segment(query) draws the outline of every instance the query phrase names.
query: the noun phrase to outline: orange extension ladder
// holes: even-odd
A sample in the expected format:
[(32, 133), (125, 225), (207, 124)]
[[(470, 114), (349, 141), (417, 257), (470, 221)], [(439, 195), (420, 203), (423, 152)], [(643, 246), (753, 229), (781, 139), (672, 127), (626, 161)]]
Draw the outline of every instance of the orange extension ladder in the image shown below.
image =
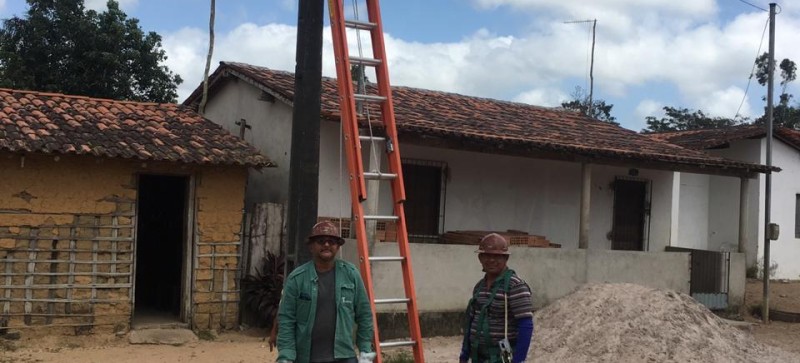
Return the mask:
[[(415, 362), (422, 363), (424, 359), (418, 310), (404, 210), (405, 192), (388, 70), (379, 4), (378, 0), (366, 0), (368, 21), (345, 19), (343, 0), (328, 0), (335, 55), (344, 145), (349, 175), (353, 220), (351, 228), (356, 234), (360, 270), (370, 300), (375, 327), (374, 344), (377, 355), (377, 362), (381, 363), (381, 348), (404, 346), (412, 346)], [(375, 312), (375, 304), (406, 304), (410, 339), (405, 341), (381, 342)], [(400, 262), (404, 283), (405, 297), (376, 299), (371, 272), (371, 262)], [(397, 243), (399, 247), (399, 256), (370, 256), (365, 221), (395, 222), (397, 227)], [(367, 198), (365, 179), (386, 181), (391, 184), (393, 204), (393, 215), (365, 215), (362, 204)], [(386, 172), (376, 171), (364, 172), (361, 142), (385, 143), (388, 168)], [(370, 128), (369, 136), (359, 136), (359, 117), (356, 107), (356, 101), (367, 104), (367, 115), (371, 104), (379, 106), (382, 127), (385, 137), (375, 137), (371, 131), (371, 121), (367, 116), (367, 124)], [(378, 90), (372, 94), (355, 93), (351, 71), (351, 65), (362, 67), (374, 67)], [(347, 29), (369, 31), (372, 45), (372, 58), (348, 55)]]

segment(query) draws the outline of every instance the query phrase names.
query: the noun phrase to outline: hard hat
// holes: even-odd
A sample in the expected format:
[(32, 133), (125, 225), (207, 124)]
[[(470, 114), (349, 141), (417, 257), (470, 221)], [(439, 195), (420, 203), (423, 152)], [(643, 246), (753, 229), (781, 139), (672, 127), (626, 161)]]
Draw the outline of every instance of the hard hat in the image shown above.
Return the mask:
[(312, 229), (311, 233), (309, 237), (309, 242), (313, 239), (319, 237), (332, 237), (337, 240), (337, 244), (342, 245), (346, 241), (342, 238), (340, 236), (338, 228), (332, 222), (328, 221), (323, 221), (314, 225)]
[(474, 252), (479, 253), (492, 254), (505, 255), (509, 255), (508, 248), (508, 243), (506, 239), (502, 236), (496, 233), (490, 233), (482, 238), (479, 245), (479, 249)]

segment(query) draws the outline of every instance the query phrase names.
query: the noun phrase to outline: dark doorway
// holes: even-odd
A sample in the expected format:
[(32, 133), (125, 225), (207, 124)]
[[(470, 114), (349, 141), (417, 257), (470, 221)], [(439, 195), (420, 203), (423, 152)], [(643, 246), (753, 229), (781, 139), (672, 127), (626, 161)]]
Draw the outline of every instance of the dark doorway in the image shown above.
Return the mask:
[(614, 182), (614, 197), (612, 234), (612, 250), (626, 250), (643, 251), (645, 238), (645, 223), (647, 212), (647, 182), (642, 180), (635, 180), (618, 178)]
[(402, 166), (406, 198), (404, 205), (408, 233), (410, 242), (437, 242), (440, 234), (441, 201), (443, 190), (442, 178), (443, 172), (443, 165), (437, 162), (405, 159)]
[(186, 209), (188, 182), (188, 177), (178, 176), (140, 175), (138, 184), (135, 293), (134, 320), (137, 324), (174, 322), (181, 319), (182, 281), (187, 214)]

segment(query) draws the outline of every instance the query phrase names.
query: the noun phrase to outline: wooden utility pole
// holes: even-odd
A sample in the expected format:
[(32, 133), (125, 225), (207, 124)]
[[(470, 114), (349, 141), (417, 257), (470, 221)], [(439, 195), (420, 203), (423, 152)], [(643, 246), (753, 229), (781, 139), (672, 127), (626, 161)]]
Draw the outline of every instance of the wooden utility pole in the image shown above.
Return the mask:
[(198, 109), (198, 113), (204, 115), (208, 97), (208, 80), (210, 68), (210, 65), (213, 53), (215, 38), (214, 26), (215, 24), (215, 0), (211, 0), (210, 3), (209, 32), (209, 46), (204, 73), (203, 92), (201, 100)]
[(764, 236), (763, 271), (763, 290), (762, 313), (763, 320), (765, 324), (769, 324), (769, 290), (770, 250), (771, 232), (770, 234), (771, 212), (771, 189), (772, 145), (773, 123), (773, 95), (774, 75), (775, 17), (776, 3), (770, 3), (769, 28), (769, 48), (768, 71), (767, 109), (766, 164), (769, 170), (765, 174), (765, 213)]
[(323, 15), (323, 0), (299, 0), (296, 54), (295, 83), (293, 109), (289, 179), (289, 194), (287, 220), (288, 245), (292, 268), (310, 260), (310, 255), (305, 242), (312, 227), (316, 223), (318, 210), (320, 135), (322, 47)]

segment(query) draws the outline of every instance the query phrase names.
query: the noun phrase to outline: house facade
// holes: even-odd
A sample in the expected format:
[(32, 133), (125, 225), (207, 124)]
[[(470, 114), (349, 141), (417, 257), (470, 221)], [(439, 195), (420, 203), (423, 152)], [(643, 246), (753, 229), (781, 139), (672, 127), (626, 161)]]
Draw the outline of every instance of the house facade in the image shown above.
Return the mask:
[[(800, 247), (797, 243), (800, 239), (800, 131), (784, 128), (775, 128), (772, 146), (772, 164), (782, 170), (772, 174), (771, 222), (780, 225), (779, 239), (770, 242), (770, 265), (774, 266), (774, 278), (785, 279), (797, 279), (800, 275)], [(698, 248), (712, 250), (731, 250), (737, 238), (727, 227), (729, 222), (738, 218), (735, 206), (740, 203), (739, 186), (725, 178), (703, 175), (683, 173), (675, 177), (680, 179), (680, 207), (683, 217), (677, 243)], [(766, 131), (763, 126), (746, 125), (736, 127), (655, 134), (650, 136), (679, 145), (734, 160), (757, 163), (766, 163)], [(747, 217), (747, 228), (748, 251), (747, 266), (760, 270), (763, 262), (765, 213), (765, 192), (766, 178), (762, 174), (748, 184), (747, 201), (754, 211)], [(708, 220), (707, 224), (690, 223), (697, 220)]]
[(249, 167), (262, 168), (272, 163), (247, 144), (183, 106), (107, 100), (75, 96), (3, 89), (0, 93), (0, 168), (4, 177), (0, 178), (0, 316), (8, 319), (9, 328), (36, 329), (82, 333), (125, 330), (150, 323), (182, 324), (200, 330), (232, 328), (238, 323), (238, 269), (245, 184)]
[[(684, 172), (729, 179), (735, 186), (769, 169), (755, 162), (736, 161), (650, 139), (630, 130), (589, 119), (575, 112), (407, 87), (393, 87), (393, 97), (406, 190), (405, 211), (409, 235), (412, 243), (421, 311), (459, 311), (463, 308), (461, 298), (444, 300), (436, 295), (443, 284), (467, 297), (472, 282), (460, 278), (471, 275), (460, 258), (457, 262), (444, 257), (468, 255), (475, 247), (443, 245), (449, 231), (520, 231), (545, 238), (555, 249), (525, 249), (516, 268), (532, 275), (523, 277), (538, 284), (536, 300), (540, 306), (572, 290), (550, 286), (552, 274), (541, 271), (565, 271), (562, 287), (587, 282), (631, 282), (689, 292), (689, 253), (674, 256), (664, 250), (676, 243), (680, 218), (680, 177)], [(210, 78), (206, 116), (273, 158), (278, 170), (272, 173), (250, 173), (246, 192), (248, 209), (254, 203), (291, 203), (288, 199), (294, 79), (293, 74), (245, 64), (223, 62)], [(323, 77), (320, 148), (318, 217), (341, 220), (347, 236), (350, 206), (346, 165), (344, 160), (335, 80)], [(731, 259), (729, 291), (735, 291), (735, 306), (744, 300), (744, 256), (735, 251)], [(384, 144), (362, 145), (366, 171), (385, 170)], [(386, 186), (365, 201), (366, 214), (388, 214), (392, 203)], [(399, 285), (399, 273), (391, 268), (373, 265), (373, 277), (383, 287)], [(391, 242), (391, 227), (377, 225), (374, 240)], [(363, 112), (361, 135), (368, 135), (371, 123)], [(726, 224), (726, 232), (739, 236), (738, 221)], [(201, 99), (199, 88), (183, 104), (193, 105)], [(388, 251), (397, 248), (388, 242), (375, 245), (375, 251)], [(354, 259), (354, 250), (344, 247), (344, 257)], [(372, 109), (369, 117), (381, 117)], [(368, 192), (376, 190), (368, 183)], [(455, 275), (441, 271), (458, 271)]]
[[(588, 242), (591, 248), (648, 251), (663, 251), (674, 239), (676, 169), (716, 175), (738, 185), (741, 177), (749, 178), (766, 169), (756, 162), (738, 162), (652, 140), (629, 130), (588, 119), (574, 112), (405, 87), (395, 87), (393, 92), (404, 165), (409, 233), (420, 240), (454, 230), (519, 230), (542, 236), (564, 248), (578, 248), (584, 179), (589, 181), (589, 220)], [(262, 202), (287, 203), (292, 114), (293, 74), (239, 63), (223, 62), (210, 78), (210, 92), (206, 116), (271, 156), (278, 166), (276, 172), (251, 174), (247, 194), (248, 204)], [(323, 78), (320, 160), (319, 217), (350, 218), (350, 206), (340, 128), (335, 80)], [(384, 165), (383, 146), (364, 144), (365, 168), (372, 170)], [(388, 188), (382, 188), (377, 212), (388, 212), (391, 207)], [(183, 103), (192, 104), (199, 100), (199, 89)], [(737, 225), (730, 225), (731, 233), (738, 233)]]

